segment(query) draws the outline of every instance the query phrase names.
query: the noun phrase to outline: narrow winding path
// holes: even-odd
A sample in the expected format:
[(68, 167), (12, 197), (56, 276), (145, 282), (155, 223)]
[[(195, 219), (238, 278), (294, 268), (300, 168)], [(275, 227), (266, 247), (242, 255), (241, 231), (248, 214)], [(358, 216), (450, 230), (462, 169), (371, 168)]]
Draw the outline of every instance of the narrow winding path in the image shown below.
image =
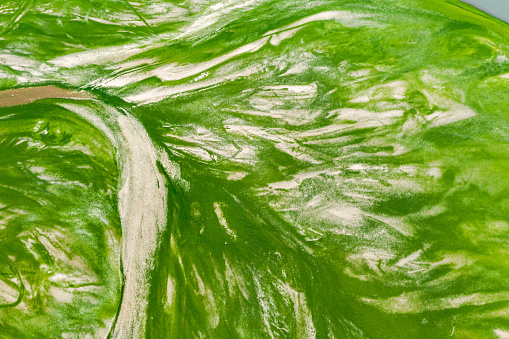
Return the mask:
[[(141, 123), (128, 113), (106, 105), (88, 95), (69, 91), (50, 86), (0, 91), (0, 107), (12, 106), (26, 104), (40, 99), (51, 98), (57, 99), (56, 104), (85, 119), (105, 134), (115, 147), (120, 176), (118, 183), (119, 212), (122, 228), (122, 265), (123, 287), (121, 306), (110, 338), (141, 338), (145, 336), (151, 273), (154, 269), (156, 252), (159, 246), (160, 236), (167, 224), (167, 180), (158, 167), (160, 155)], [(87, 100), (90, 104), (85, 105), (75, 100)]]

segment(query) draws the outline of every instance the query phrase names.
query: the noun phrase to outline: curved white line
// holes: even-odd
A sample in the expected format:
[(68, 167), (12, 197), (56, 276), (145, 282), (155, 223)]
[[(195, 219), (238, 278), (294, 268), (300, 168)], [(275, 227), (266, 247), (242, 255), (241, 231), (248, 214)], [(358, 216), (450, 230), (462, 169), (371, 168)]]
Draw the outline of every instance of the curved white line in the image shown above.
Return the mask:
[(155, 265), (155, 257), (161, 241), (161, 233), (165, 230), (167, 223), (167, 180), (159, 169), (158, 164), (162, 165), (167, 175), (176, 183), (185, 184), (181, 180), (178, 166), (170, 162), (166, 152), (157, 150), (142, 124), (126, 111), (120, 111), (103, 103), (84, 93), (74, 92), (52, 86), (43, 86), (0, 91), (0, 107), (6, 107), (27, 104), (37, 100), (50, 98), (57, 99), (56, 104), (76, 114), (104, 133), (116, 150), (116, 158), (120, 174), (118, 185), (119, 212), (122, 228), (122, 236), (123, 296), (115, 325), (111, 333), (111, 338), (144, 338), (146, 331), (148, 300), (150, 289), (150, 277)]
[(117, 151), (117, 161), (121, 172), (119, 186), (119, 211), (122, 227), (122, 254), (123, 280), (124, 284), (122, 301), (115, 325), (110, 338), (141, 338), (145, 337), (150, 286), (149, 278), (154, 268), (155, 255), (159, 245), (161, 233), (165, 230), (167, 223), (167, 180), (160, 172), (157, 164), (161, 157), (141, 123), (128, 113), (119, 111), (113, 108), (94, 101), (95, 108), (67, 102), (58, 105), (75, 113), (90, 122), (110, 139)]

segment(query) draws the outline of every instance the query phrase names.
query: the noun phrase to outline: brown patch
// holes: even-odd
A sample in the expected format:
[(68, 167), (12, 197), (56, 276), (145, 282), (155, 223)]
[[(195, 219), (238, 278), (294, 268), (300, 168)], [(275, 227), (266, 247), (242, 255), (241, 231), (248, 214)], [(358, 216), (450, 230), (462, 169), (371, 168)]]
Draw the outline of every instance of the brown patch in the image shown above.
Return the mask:
[(28, 104), (40, 99), (56, 98), (65, 99), (90, 99), (94, 97), (86, 93), (66, 90), (51, 85), (49, 86), (35, 87), (15, 89), (3, 91), (0, 92), (0, 107), (5, 107)]

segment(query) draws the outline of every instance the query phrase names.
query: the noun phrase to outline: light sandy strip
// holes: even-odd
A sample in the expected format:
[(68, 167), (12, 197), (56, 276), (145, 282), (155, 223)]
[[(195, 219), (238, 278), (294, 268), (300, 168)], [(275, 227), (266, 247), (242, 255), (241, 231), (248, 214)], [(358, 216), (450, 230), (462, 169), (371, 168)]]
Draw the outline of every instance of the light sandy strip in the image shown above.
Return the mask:
[(67, 91), (52, 86), (0, 91), (0, 107), (26, 104), (43, 98), (79, 99), (92, 101), (92, 105), (82, 105), (68, 101), (62, 101), (59, 105), (85, 119), (105, 134), (117, 150), (117, 161), (121, 175), (119, 179), (119, 211), (122, 227), (123, 297), (115, 326), (111, 334), (111, 338), (141, 338), (145, 336), (150, 285), (149, 277), (154, 269), (155, 257), (161, 236), (167, 224), (167, 182), (157, 166), (158, 161), (167, 161), (156, 148), (141, 123), (129, 114), (105, 105), (83, 93)]

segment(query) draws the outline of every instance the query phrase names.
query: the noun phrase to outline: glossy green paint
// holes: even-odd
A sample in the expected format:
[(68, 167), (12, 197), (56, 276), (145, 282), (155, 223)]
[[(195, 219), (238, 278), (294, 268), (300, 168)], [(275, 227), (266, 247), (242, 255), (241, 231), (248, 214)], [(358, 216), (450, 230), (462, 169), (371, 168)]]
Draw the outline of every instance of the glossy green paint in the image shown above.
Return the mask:
[[(152, 139), (181, 169), (182, 182), (169, 186), (168, 212), (170, 216), (152, 279), (146, 338), (498, 338), (509, 333), (509, 242), (509, 114), (509, 46), (507, 25), (459, 1), (233, 1), (229, 3), (161, 1), (130, 3), (123, 1), (40, 1), (9, 1), (0, 10), (2, 32), (0, 63), (0, 89), (48, 84), (88, 90), (108, 105), (125, 108), (143, 124)], [(0, 271), (3, 291), (12, 291), (1, 305), (0, 336), (7, 338), (39, 337), (58, 338), (105, 337), (122, 297), (119, 273), (120, 230), (115, 189), (118, 176), (113, 149), (106, 137), (86, 123), (47, 100), (0, 110)], [(336, 14), (302, 23), (296, 32), (284, 27), (321, 12)], [(95, 278), (82, 290), (72, 282), (73, 272)]]

